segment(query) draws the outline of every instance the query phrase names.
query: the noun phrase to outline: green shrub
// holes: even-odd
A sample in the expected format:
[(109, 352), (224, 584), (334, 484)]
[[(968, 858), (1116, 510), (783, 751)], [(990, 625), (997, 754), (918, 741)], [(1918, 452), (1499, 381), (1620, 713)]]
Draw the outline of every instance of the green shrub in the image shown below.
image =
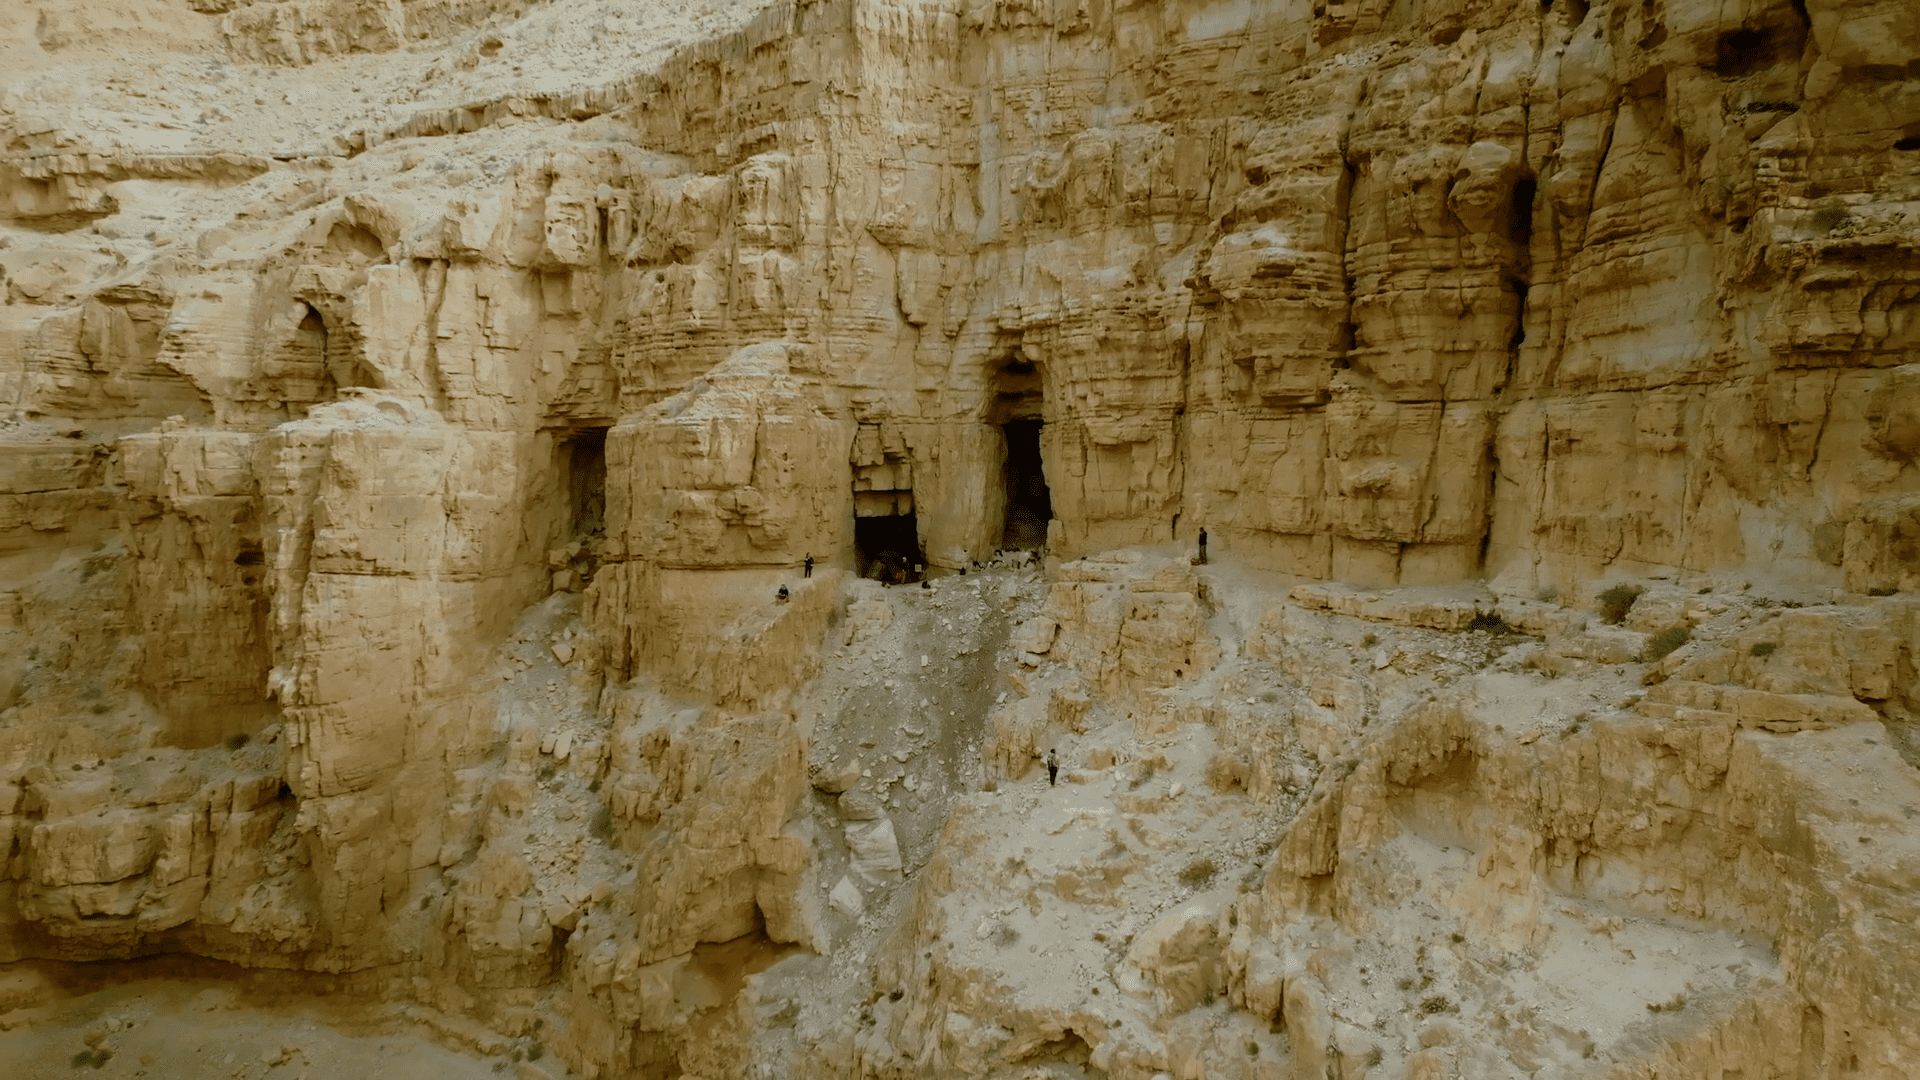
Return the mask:
[(1691, 629), (1682, 623), (1666, 628), (1653, 635), (1647, 642), (1643, 649), (1641, 658), (1643, 662), (1656, 662), (1670, 654), (1691, 640)]
[(231, 751), (236, 751), (245, 747), (251, 739), (247, 733), (238, 733), (225, 738), (224, 745)]
[(1445, 995), (1433, 995), (1423, 1000), (1420, 1004), (1420, 1008), (1423, 1013), (1430, 1015), (1446, 1012), (1457, 1011), (1457, 1007)]
[(1218, 869), (1211, 858), (1201, 858), (1190, 863), (1179, 872), (1178, 879), (1181, 884), (1193, 888), (1204, 888), (1214, 880)]
[(1752, 645), (1749, 651), (1751, 656), (1759, 658), (1764, 658), (1773, 654), (1778, 649), (1778, 644), (1774, 642), (1759, 642)]
[(1599, 594), (1600, 614), (1604, 622), (1610, 625), (1617, 625), (1623, 622), (1632, 607), (1644, 590), (1639, 587), (1622, 584), (1615, 584)]

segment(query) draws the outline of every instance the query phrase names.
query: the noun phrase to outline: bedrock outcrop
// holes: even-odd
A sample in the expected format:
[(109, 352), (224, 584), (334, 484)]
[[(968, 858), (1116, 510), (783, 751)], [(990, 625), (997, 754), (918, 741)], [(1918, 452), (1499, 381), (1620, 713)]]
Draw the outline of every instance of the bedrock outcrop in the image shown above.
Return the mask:
[(165, 952), (348, 977), (444, 1019), (552, 1044), (545, 1065), (591, 1076), (1834, 1076), (1914, 1076), (1916, 742), (1920, 474), (1920, 17), (1898, 0), (1345, 3), (817, 0), (628, 8), (607, 3), (112, 0), (80, 12), (34, 0), (1, 17), (0, 416), (0, 961), (113, 961)]

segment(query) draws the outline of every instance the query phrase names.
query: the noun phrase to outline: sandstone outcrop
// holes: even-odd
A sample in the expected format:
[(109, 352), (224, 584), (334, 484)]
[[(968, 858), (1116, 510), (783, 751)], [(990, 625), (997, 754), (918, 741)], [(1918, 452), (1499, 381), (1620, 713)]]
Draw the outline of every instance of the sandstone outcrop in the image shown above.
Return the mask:
[(353, 978), (499, 1050), (540, 1030), (554, 1065), (587, 1076), (1421, 1077), (1915, 1076), (1920, 947), (1907, 820), (1920, 810), (1920, 261), (1920, 18), (1895, 0), (1403, 5), (993, 0), (788, 0), (629, 7), (596, 0), (115, 0), (77, 12), (34, 0), (0, 23), (0, 578), (0, 963), (170, 955)]

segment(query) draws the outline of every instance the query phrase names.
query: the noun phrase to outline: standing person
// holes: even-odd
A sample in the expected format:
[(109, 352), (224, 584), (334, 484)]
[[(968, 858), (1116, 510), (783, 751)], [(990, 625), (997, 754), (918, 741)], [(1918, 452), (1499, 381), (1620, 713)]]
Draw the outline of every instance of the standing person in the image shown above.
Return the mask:
[(810, 553), (804, 557), (803, 572), (803, 578), (810, 578), (814, 565), (814, 560)]
[(1207, 549), (1208, 537), (1204, 526), (1198, 533), (1198, 555), (1196, 561), (1198, 565), (1205, 565), (1209, 562)]
[(1045, 761), (1048, 774), (1050, 787), (1056, 786), (1059, 763), (1056, 751), (1051, 747), (1047, 753)]

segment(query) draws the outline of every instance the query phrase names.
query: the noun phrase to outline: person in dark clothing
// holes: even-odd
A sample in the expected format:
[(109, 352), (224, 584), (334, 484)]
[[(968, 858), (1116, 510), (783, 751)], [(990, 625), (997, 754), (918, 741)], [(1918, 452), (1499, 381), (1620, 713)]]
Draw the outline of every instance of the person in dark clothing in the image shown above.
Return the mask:
[(1059, 763), (1056, 751), (1050, 747), (1045, 760), (1050, 786), (1056, 786)]
[(779, 585), (776, 595), (776, 602), (780, 604), (784, 604), (788, 602), (790, 598), (790, 592), (786, 584)]
[(810, 553), (805, 556), (803, 566), (803, 578), (810, 578), (814, 565), (814, 560)]
[(1201, 528), (1198, 535), (1198, 553), (1196, 561), (1197, 565), (1206, 565), (1208, 561), (1207, 545), (1208, 539), (1206, 530)]

